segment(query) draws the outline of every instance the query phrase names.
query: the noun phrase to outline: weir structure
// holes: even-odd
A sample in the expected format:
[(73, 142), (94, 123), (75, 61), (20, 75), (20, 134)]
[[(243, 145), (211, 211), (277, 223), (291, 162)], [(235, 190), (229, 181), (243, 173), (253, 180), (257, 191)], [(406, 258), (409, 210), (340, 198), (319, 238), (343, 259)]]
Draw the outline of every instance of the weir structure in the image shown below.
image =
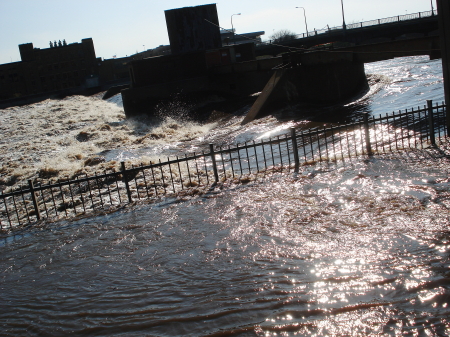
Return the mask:
[(368, 85), (363, 64), (397, 57), (427, 55), (432, 59), (441, 57), (439, 36), (429, 36), (416, 38), (334, 49), (329, 49), (314, 51), (301, 51), (286, 53), (282, 55), (283, 63), (275, 69), (275, 72), (241, 124), (246, 124), (255, 118), (272, 104), (284, 104), (297, 101), (317, 103), (331, 103), (342, 102), (367, 89)]
[(352, 53), (341, 53), (331, 56), (325, 53), (287, 55), (256, 60), (255, 45), (251, 43), (221, 47), (219, 24), (215, 4), (170, 10), (166, 11), (166, 18), (173, 55), (150, 58), (132, 62), (130, 67), (131, 87), (121, 91), (126, 116), (131, 116), (143, 113), (154, 115), (157, 104), (165, 99), (170, 100), (174, 94), (197, 95), (217, 93), (227, 98), (245, 97), (261, 91), (273, 75), (283, 80), (276, 86), (281, 89), (270, 93), (270, 101), (274, 103), (289, 96), (287, 101), (304, 100), (332, 103), (348, 98), (367, 87), (363, 63), (354, 59)]
[[(328, 45), (310, 49), (296, 49), (274, 57), (257, 58), (254, 43), (222, 46), (216, 4), (175, 9), (166, 11), (166, 19), (172, 51), (172, 55), (155, 57), (133, 61), (130, 66), (131, 87), (121, 91), (124, 109), (127, 117), (142, 114), (153, 115), (157, 113), (161, 102), (170, 101), (177, 95), (190, 101), (190, 113), (194, 115), (197, 103), (204, 104), (205, 98), (212, 93), (217, 94), (226, 99), (245, 98), (262, 91), (243, 123), (249, 122), (274, 104), (290, 104), (298, 101), (331, 104), (339, 103), (354, 97), (368, 88), (367, 80), (364, 71), (364, 63), (378, 61), (396, 57), (418, 55), (428, 55), (432, 58), (440, 58), (440, 40), (436, 30), (436, 17), (422, 18), (426, 24), (427, 36), (389, 40), (372, 44), (356, 45), (352, 43), (341, 44), (342, 48), (336, 48), (337, 44)], [(401, 32), (412, 24), (408, 23), (401, 26)]]
[(168, 10), (165, 13), (172, 54), (168, 56), (154, 57), (132, 62), (130, 66), (130, 75), (131, 81), (130, 88), (121, 91), (125, 114), (129, 116), (144, 113), (151, 115), (155, 113), (156, 106), (159, 102), (172, 99), (175, 94), (190, 95), (199, 95), (209, 93), (220, 93), (224, 95), (239, 95), (243, 96), (260, 91), (261, 83), (265, 83), (270, 78), (273, 67), (279, 64), (279, 60), (264, 60), (256, 62), (255, 47), (254, 43), (250, 43), (222, 46), (216, 4), (205, 5)]

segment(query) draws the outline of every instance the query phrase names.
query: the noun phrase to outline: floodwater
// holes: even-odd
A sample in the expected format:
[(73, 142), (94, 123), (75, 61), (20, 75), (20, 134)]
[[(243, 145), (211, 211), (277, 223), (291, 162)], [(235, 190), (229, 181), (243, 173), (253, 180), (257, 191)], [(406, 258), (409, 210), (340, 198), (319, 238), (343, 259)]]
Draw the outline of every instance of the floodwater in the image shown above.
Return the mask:
[[(87, 218), (42, 225), (4, 238), (0, 247), (0, 335), (162, 336), (444, 336), (450, 334), (450, 214), (449, 163), (446, 158), (432, 159), (404, 154), (349, 162), (303, 167), (298, 174), (281, 174), (251, 183), (212, 187), (208, 194), (187, 198), (167, 199), (155, 204), (135, 204), (113, 213)], [(312, 124), (308, 119), (291, 119), (274, 115), (240, 127), (241, 114), (204, 124), (168, 119), (155, 127), (138, 120), (125, 121), (119, 103), (75, 96), (61, 101), (48, 101), (31, 106), (0, 111), (2, 133), (9, 132), (10, 141), (2, 140), (1, 176), (5, 190), (14, 184), (4, 172), (17, 173), (16, 181), (38, 175), (53, 159), (60, 164), (55, 177), (78, 170), (90, 170), (84, 163), (91, 156), (105, 156), (105, 161), (98, 165), (116, 165), (112, 161), (145, 159), (198, 149), (209, 143), (232, 144), (283, 133), (288, 127)], [(444, 100), (440, 60), (432, 61), (422, 57), (391, 60), (368, 65), (366, 73), (374, 74), (370, 92), (341, 108), (351, 120), (364, 111), (375, 115), (425, 104), (425, 99)], [(314, 107), (296, 106), (305, 115), (313, 114)], [(316, 108), (323, 112), (314, 119), (327, 119), (331, 110)], [(7, 160), (15, 161), (17, 168), (8, 168)], [(29, 132), (19, 131), (28, 124)]]

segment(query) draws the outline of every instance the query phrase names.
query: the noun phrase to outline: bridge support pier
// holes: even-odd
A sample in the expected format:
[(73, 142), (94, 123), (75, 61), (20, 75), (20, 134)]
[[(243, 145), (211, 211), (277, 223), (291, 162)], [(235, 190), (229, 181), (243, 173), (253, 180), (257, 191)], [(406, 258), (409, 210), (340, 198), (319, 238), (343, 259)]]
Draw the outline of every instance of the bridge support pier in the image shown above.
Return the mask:
[(352, 61), (343, 61), (339, 62), (323, 64), (307, 65), (292, 69), (289, 75), (288, 82), (295, 86), (297, 99), (304, 102), (310, 102), (322, 104), (326, 104), (340, 102), (350, 98), (363, 90), (368, 89), (368, 85), (364, 67), (364, 63)]
[(287, 69), (277, 70), (267, 84), (243, 121), (242, 124), (248, 123), (266, 110), (269, 106), (273, 105), (277, 106), (285, 104), (300, 102), (305, 102), (321, 104), (334, 104), (350, 99), (356, 95), (369, 88), (363, 62), (349, 60), (354, 56), (348, 53), (348, 60), (341, 60), (337, 62), (319, 62), (312, 64), (305, 59), (302, 65), (297, 66)]
[[(437, 0), (438, 18), (439, 22), (441, 51), (442, 58), (443, 74), (444, 83), (445, 99), (446, 104), (450, 104), (450, 1), (446, 0)], [(446, 113), (447, 135), (450, 136), (450, 111), (447, 107)]]

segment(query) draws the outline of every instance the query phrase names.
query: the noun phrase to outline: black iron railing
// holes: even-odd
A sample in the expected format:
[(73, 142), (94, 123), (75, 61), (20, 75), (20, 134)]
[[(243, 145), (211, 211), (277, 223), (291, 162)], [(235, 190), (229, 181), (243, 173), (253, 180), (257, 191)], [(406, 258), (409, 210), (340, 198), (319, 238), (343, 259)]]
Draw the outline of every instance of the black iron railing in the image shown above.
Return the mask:
[(204, 193), (212, 184), (230, 180), (245, 182), (277, 172), (291, 172), (298, 171), (300, 167), (320, 162), (330, 162), (345, 161), (362, 156), (367, 156), (437, 146), (448, 134), (444, 103), (434, 105), (429, 100), (426, 107), (401, 111), (374, 118), (364, 114), (362, 120), (351, 124), (330, 126), (306, 130), (297, 130), (293, 128), (284, 135), (273, 138), (249, 142), (232, 147), (217, 147), (212, 144), (205, 151), (152, 163), (128, 167), (121, 163), (121, 170), (99, 173), (92, 176), (77, 176), (50, 184), (40, 180), (29, 180), (27, 185), (17, 189), (0, 193), (0, 225), (2, 230), (9, 230), (33, 223), (42, 219), (57, 219), (63, 217), (70, 217), (110, 208), (116, 208), (124, 204), (140, 200), (151, 200), (170, 195), (191, 195)]
[[(379, 19), (356, 23), (346, 24), (346, 29), (353, 29), (366, 27), (385, 24), (419, 19), (433, 16), (437, 14), (437, 10), (431, 11), (420, 12), (402, 15)], [(297, 38), (304, 38), (309, 36), (313, 36), (326, 33), (332, 31), (338, 30), (342, 30), (344, 26), (328, 27), (320, 29), (297, 35)]]

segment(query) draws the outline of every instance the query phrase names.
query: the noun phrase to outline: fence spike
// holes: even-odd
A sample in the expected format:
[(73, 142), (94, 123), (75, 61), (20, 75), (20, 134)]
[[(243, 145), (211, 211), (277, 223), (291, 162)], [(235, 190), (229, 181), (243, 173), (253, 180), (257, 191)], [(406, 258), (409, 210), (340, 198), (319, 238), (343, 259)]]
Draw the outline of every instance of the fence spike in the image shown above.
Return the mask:
[(436, 142), (434, 128), (434, 122), (433, 109), (432, 100), (427, 100), (427, 107), (428, 121), (429, 127), (430, 141), (432, 146), (434, 147), (436, 146)]
[(214, 145), (211, 143), (209, 144), (210, 148), (210, 153), (212, 161), (213, 167), (214, 176), (215, 180), (215, 183), (218, 183), (219, 179), (217, 167), (216, 162), (214, 149)]
[(370, 133), (368, 119), (368, 114), (366, 113), (364, 114), (363, 115), (364, 123), (365, 135), (366, 145), (366, 149), (367, 153), (369, 156), (373, 154), (372, 151), (370, 137)]
[(123, 162), (121, 162), (121, 169), (123, 176), (123, 180), (125, 184), (129, 203), (131, 203), (133, 202), (131, 194), (131, 189), (130, 191), (129, 183), (127, 177), (127, 171), (125, 167), (125, 163)]
[(299, 172), (299, 162), (298, 147), (296, 135), (295, 128), (292, 127), (290, 130), (291, 130), (291, 135), (293, 147), (294, 157), (295, 167), (294, 172), (297, 173)]
[(38, 221), (39, 220), (41, 219), (39, 210), (36, 196), (33, 183), (32, 180), (28, 180), (28, 182), (32, 199), (34, 208), (36, 213), (36, 217)]

